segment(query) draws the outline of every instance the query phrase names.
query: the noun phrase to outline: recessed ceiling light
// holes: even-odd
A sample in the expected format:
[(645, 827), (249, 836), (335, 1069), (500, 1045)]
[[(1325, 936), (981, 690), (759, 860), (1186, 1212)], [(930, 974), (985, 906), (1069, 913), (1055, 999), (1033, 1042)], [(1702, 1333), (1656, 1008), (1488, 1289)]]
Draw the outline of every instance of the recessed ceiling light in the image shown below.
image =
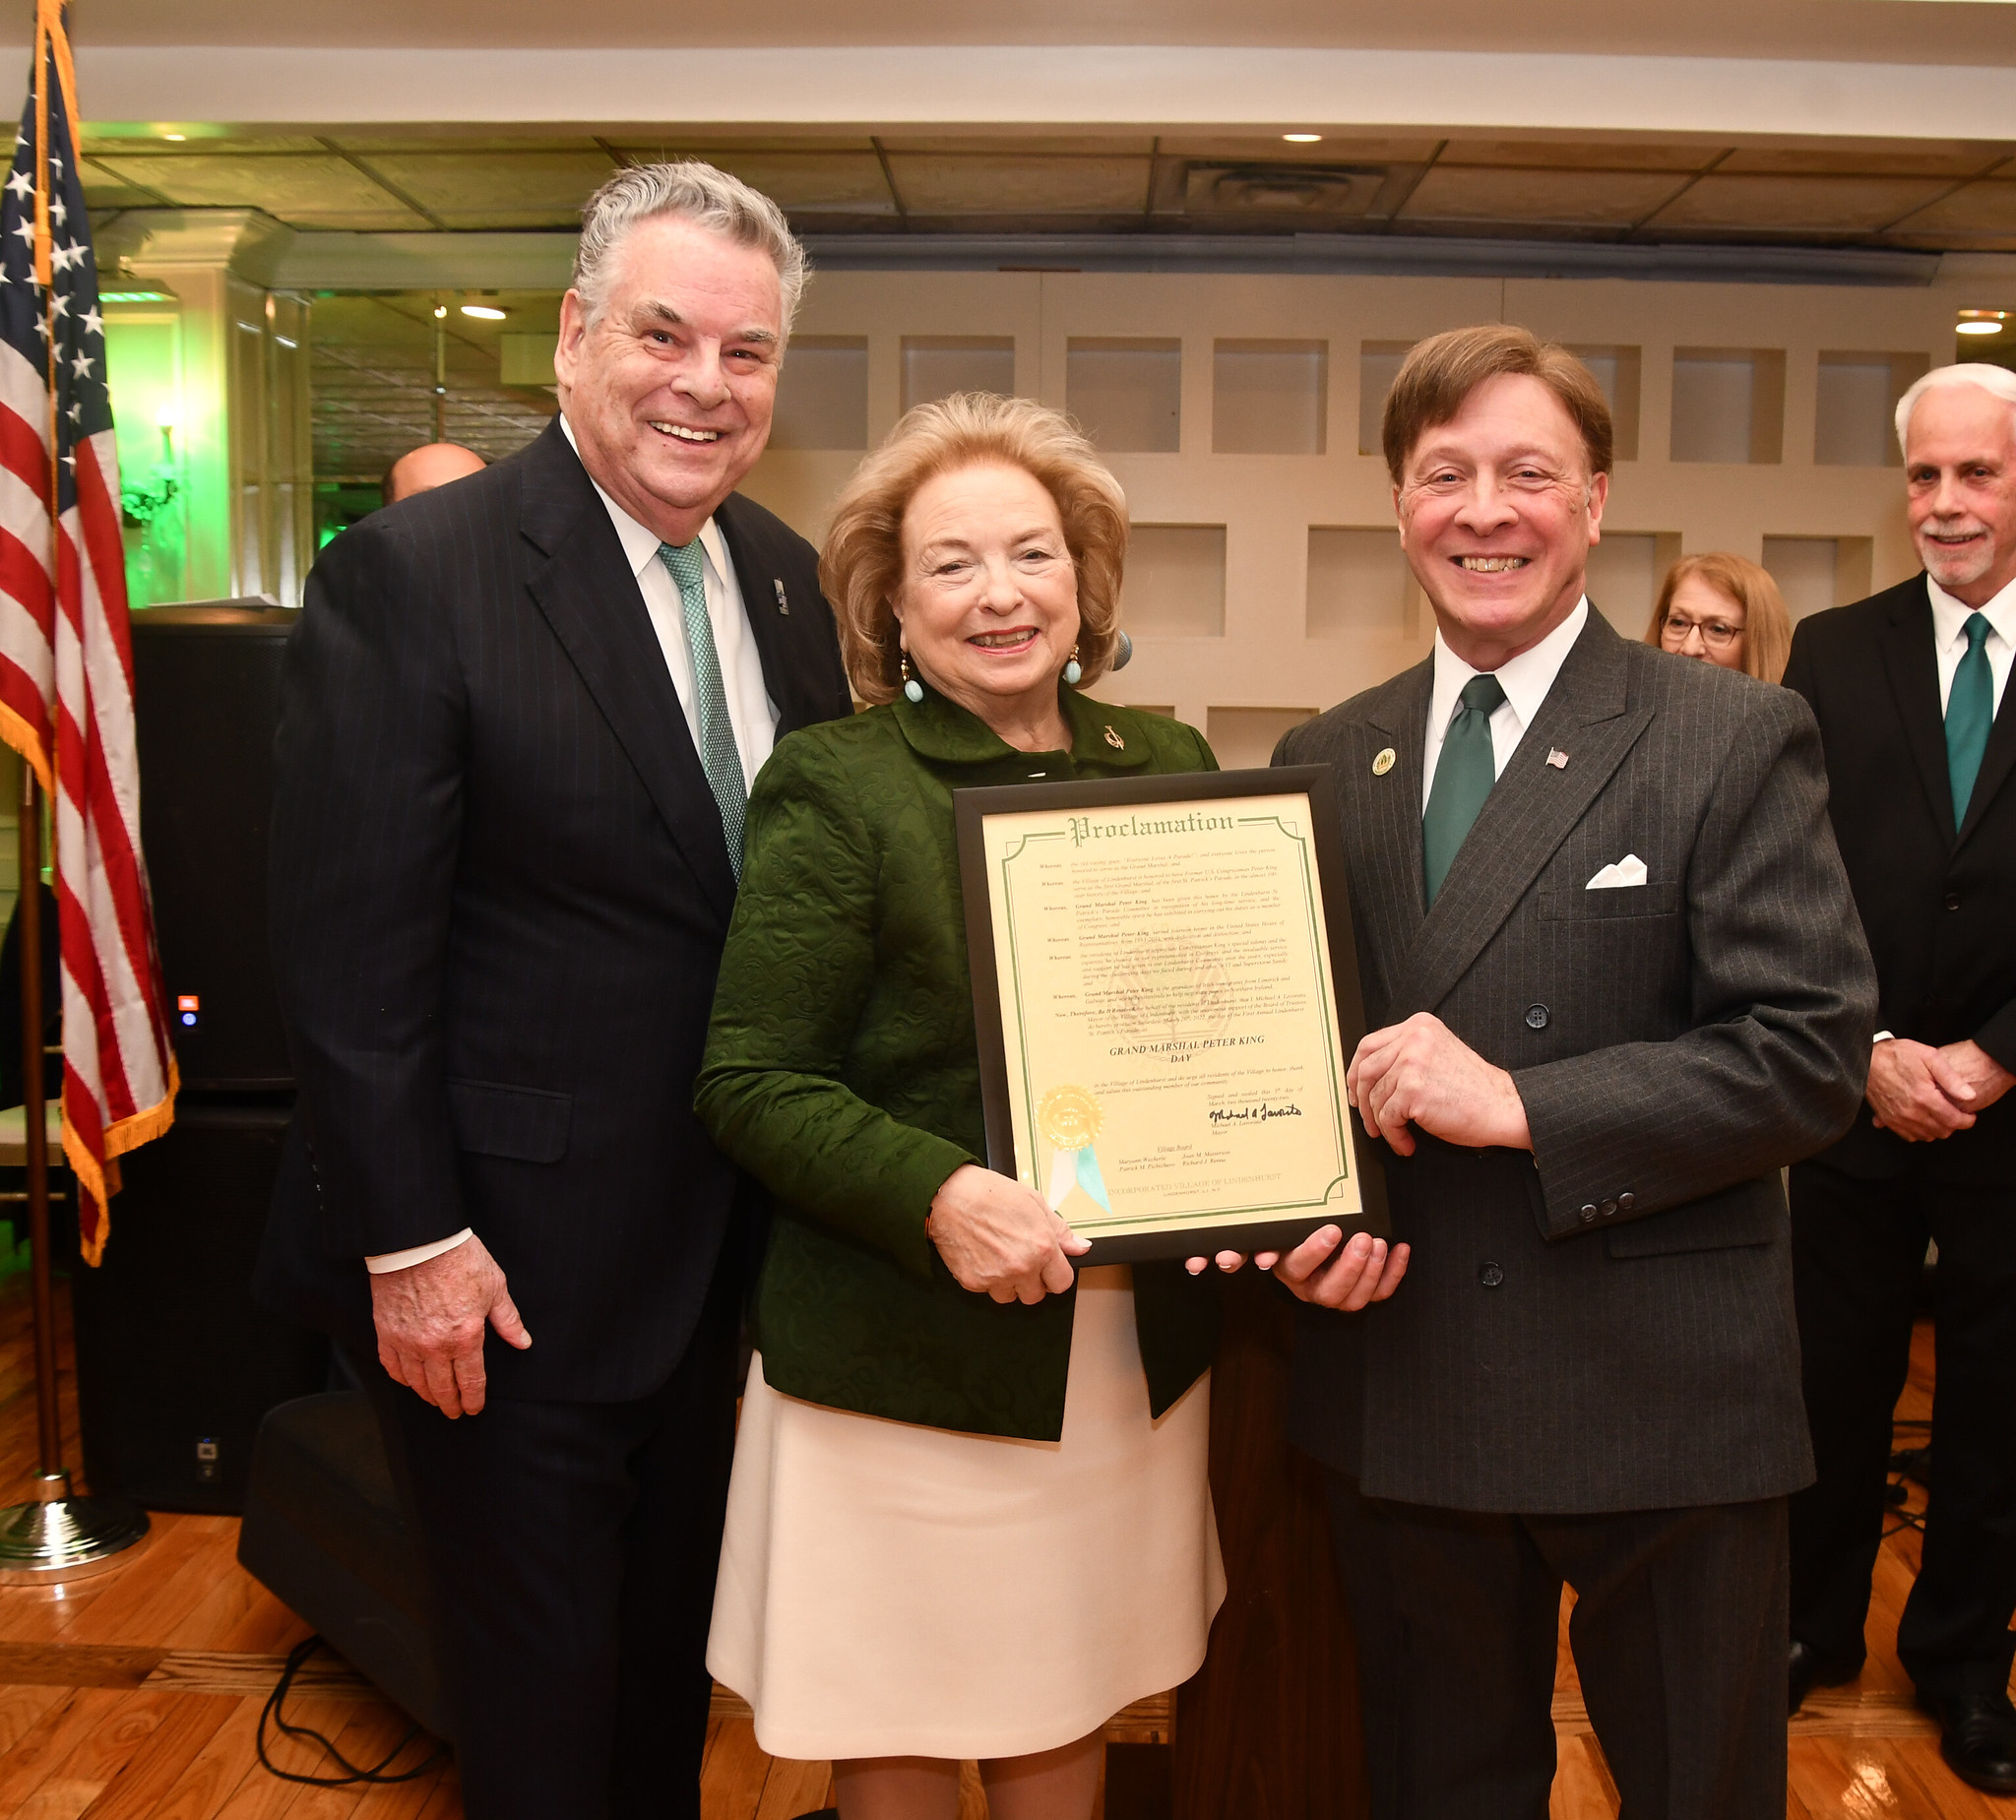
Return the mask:
[(445, 305), (436, 305), (433, 311), (434, 318), (438, 320), (445, 318), (448, 312)]
[(507, 318), (507, 311), (495, 306), (480, 304), (462, 304), (461, 313), (470, 317), (487, 321), (501, 321)]
[(188, 135), (180, 133), (165, 133), (162, 138), (170, 142), (181, 143), (186, 141)]
[(1282, 136), (1287, 143), (1301, 144), (1319, 143), (1323, 136), (1316, 133), (1287, 133)]
[(2001, 334), (2008, 312), (1984, 310), (1962, 310), (1955, 328), (1961, 334), (1980, 336)]

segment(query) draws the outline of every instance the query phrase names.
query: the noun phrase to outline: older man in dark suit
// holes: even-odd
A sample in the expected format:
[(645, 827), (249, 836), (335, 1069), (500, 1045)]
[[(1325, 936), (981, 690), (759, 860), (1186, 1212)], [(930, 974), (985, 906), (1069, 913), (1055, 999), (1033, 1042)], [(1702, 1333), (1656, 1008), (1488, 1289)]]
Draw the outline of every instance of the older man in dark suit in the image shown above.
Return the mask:
[(693, 1086), (738, 875), (746, 789), (778, 735), (849, 712), (849, 693), (810, 546), (733, 489), (763, 450), (803, 259), (775, 206), (718, 170), (690, 164), (626, 169), (591, 199), (556, 353), (561, 416), (521, 455), (372, 516), (332, 544), (316, 567), (284, 672), (272, 866), (274, 945), (301, 1098), (260, 1271), (267, 1296), (325, 1323), (360, 1357), (424, 1531), (468, 1813), (474, 1819), (696, 1815), (709, 1688), (703, 1658), (731, 1448), (738, 1314), (753, 1197), (691, 1113)]
[(1866, 600), (1817, 615), (1798, 626), (1785, 681), (1812, 704), (1824, 741), (1836, 830), (1876, 964), (1882, 998), (1864, 1107), (1842, 1142), (1792, 1172), (1795, 1278), (1818, 1480), (1793, 1503), (1793, 1709), (1813, 1683), (1853, 1680), (1861, 1668), (1871, 1577), (1884, 1526), (1892, 1413), (1908, 1368), (1911, 1327), (1928, 1236), (1937, 1240), (1937, 1396), (1922, 1566), (1900, 1621), (1897, 1649), (1922, 1702), (1940, 1717), (1946, 1760), (1970, 1784), (2016, 1794), (2016, 1714), (2008, 1697), (2016, 1601), (2016, 745), (2008, 683), (2016, 642), (2016, 374), (1966, 362), (1929, 373), (1899, 404), (1910, 524), (1926, 572)]
[(1418, 1820), (1543, 1820), (1556, 1760), (1550, 1704), (1561, 1585), (1578, 1593), (1571, 1628), (1587, 1705), (1627, 1812), (1677, 1820), (1782, 1820), (1786, 1756), (1781, 1665), (1787, 1633), (1786, 1496), (1809, 1476), (1780, 1166), (1830, 1142), (1853, 1117), (1873, 1024), (1873, 975), (1830, 831), (1816, 728), (1797, 696), (1622, 640), (1588, 606), (1583, 578), (1606, 494), (1611, 428), (1600, 389), (1576, 360), (1515, 328), (1480, 328), (1434, 337), (1410, 354), (1387, 405), (1384, 438), (1404, 545), (1439, 624), (1432, 659), (1289, 734), (1277, 759), (1336, 767), (1370, 1034), (1353, 1058), (1349, 1085), (1367, 1126), (1386, 1140), (1394, 1245), (1321, 1232), (1276, 1268), (1302, 1300), (1292, 1432), (1330, 1469), (1337, 1550), (1357, 1633), (1375, 1813)]

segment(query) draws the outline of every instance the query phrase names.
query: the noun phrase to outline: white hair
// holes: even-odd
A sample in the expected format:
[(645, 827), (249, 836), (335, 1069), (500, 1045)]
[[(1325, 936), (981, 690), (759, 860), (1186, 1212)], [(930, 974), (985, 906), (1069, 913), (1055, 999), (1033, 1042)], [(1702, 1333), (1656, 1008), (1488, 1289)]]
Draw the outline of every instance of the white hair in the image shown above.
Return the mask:
[(1989, 362), (1967, 361), (1933, 368), (1918, 380), (1905, 393), (1896, 407), (1895, 425), (1901, 452), (1908, 454), (1907, 435), (1911, 415), (1919, 401), (1930, 390), (1970, 386), (1986, 392), (2005, 403), (2016, 414), (2016, 372)]
[(702, 161), (681, 161), (630, 166), (612, 175), (587, 200), (572, 281), (592, 327), (606, 306), (609, 260), (630, 230), (642, 221), (667, 216), (685, 219), (735, 243), (768, 254), (777, 269), (782, 296), (783, 332), (787, 340), (809, 271), (807, 257), (776, 203), (737, 178)]

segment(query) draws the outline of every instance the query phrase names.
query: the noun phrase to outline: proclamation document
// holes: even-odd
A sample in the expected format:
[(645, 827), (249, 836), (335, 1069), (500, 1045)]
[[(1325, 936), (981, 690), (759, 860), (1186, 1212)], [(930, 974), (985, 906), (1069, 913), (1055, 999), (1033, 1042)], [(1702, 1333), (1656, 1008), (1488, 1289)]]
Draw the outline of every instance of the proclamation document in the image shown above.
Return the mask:
[(1345, 1089), (1346, 1060), (1364, 1032), (1328, 772), (1309, 768), (960, 791), (955, 795), (991, 1164), (1039, 1191), (1094, 1248), (1087, 1263), (1288, 1247), (1325, 1224), (1385, 1232), (1383, 1180), (1368, 1188)]

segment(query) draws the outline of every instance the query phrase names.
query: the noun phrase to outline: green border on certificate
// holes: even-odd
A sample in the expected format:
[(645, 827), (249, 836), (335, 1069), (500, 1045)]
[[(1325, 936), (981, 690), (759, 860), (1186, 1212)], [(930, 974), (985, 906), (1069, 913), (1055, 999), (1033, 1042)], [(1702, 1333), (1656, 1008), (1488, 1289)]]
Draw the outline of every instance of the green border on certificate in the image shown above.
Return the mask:
[(1284, 1247), (1325, 1224), (1385, 1232), (1383, 1175), (1362, 1165), (1367, 1142), (1345, 1098), (1345, 1058), (1364, 1029), (1328, 771), (1310, 768), (967, 790), (955, 795), (991, 1166), (1038, 1191), (1095, 1247), (1087, 1262)]

